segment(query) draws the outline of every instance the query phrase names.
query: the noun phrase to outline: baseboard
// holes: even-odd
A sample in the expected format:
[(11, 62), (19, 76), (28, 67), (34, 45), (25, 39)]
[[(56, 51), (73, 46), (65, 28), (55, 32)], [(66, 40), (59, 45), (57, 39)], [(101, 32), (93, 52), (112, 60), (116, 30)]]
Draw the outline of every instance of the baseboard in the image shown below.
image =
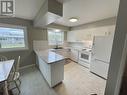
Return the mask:
[(29, 68), (35, 66), (37, 64), (33, 64), (25, 66), (19, 68), (19, 70), (21, 70)]

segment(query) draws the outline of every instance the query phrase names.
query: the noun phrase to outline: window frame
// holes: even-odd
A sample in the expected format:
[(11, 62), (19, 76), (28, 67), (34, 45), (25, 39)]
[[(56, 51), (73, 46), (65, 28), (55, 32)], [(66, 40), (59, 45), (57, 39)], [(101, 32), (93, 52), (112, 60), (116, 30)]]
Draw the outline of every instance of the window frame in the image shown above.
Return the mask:
[(29, 49), (28, 44), (28, 38), (27, 27), (25, 26), (13, 25), (0, 23), (0, 27), (9, 28), (22, 29), (24, 30), (24, 39), (25, 47), (21, 47), (11, 48), (0, 48), (0, 52), (6, 52), (11, 51), (15, 51), (28, 50)]
[[(54, 45), (63, 45), (64, 43), (64, 31), (58, 31), (62, 33), (63, 37), (63, 42), (62, 40), (60, 44), (57, 44), (57, 40), (55, 38), (55, 43), (51, 43), (51, 41), (49, 41), (49, 33), (48, 34), (48, 44), (53, 46)], [(55, 36), (57, 32), (53, 30), (49, 29), (48, 28), (48, 32), (53, 32), (55, 33)]]

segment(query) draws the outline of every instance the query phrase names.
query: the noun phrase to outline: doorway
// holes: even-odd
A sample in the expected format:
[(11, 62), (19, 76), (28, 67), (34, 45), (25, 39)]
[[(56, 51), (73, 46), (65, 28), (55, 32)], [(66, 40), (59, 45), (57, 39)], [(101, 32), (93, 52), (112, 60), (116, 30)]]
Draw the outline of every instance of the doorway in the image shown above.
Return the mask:
[(127, 56), (126, 58), (126, 62), (125, 65), (126, 63), (124, 71), (122, 78), (121, 86), (120, 90), (120, 94), (118, 95), (126, 95), (127, 91), (126, 92), (127, 88)]

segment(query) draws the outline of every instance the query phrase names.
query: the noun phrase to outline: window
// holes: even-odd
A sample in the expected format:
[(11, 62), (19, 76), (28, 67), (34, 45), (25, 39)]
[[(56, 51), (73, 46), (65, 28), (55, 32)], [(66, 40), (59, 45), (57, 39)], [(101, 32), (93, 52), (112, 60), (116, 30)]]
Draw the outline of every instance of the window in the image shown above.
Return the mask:
[(25, 49), (28, 48), (27, 43), (27, 37), (26, 28), (25, 27), (13, 26), (7, 25), (3, 25), (1, 26), (0, 24), (0, 51), (5, 50), (14, 50), (19, 49), (17, 50), (21, 49)]
[(48, 30), (48, 37), (49, 45), (62, 45), (64, 41), (64, 32), (60, 31), (61, 32), (56, 32), (52, 30)]

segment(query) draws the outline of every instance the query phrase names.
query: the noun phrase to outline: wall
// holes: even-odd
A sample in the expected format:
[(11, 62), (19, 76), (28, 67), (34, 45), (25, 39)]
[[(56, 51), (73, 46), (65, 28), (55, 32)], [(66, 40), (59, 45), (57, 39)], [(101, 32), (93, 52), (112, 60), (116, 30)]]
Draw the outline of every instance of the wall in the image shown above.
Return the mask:
[(35, 55), (33, 51), (33, 40), (47, 40), (45, 31), (43, 29), (39, 28), (34, 28), (32, 24), (32, 21), (28, 20), (21, 19), (17, 18), (0, 18), (0, 23), (2, 23), (16, 25), (26, 26), (27, 27), (28, 37), (28, 44), (29, 48), (28, 50), (18, 51), (1, 52), (0, 51), (0, 55), (8, 56), (6, 57), (9, 59), (13, 59), (17, 60), (17, 58), (20, 54), (21, 58), (21, 66), (27, 66), (25, 65), (35, 64)]
[(117, 20), (115, 32), (113, 45), (111, 57), (109, 70), (107, 83), (105, 91), (105, 95), (119, 95), (119, 91), (121, 82), (121, 80), (123, 73), (125, 65), (125, 61), (127, 53), (127, 19), (126, 21), (127, 17), (127, 10), (126, 12), (127, 6), (127, 0), (120, 0), (120, 4)]
[[(0, 23), (8, 24), (17, 25), (25, 26), (27, 27), (28, 37), (28, 44), (29, 48), (28, 50), (18, 51), (1, 52), (0, 51), (0, 55), (8, 56), (6, 57), (9, 59), (13, 59), (17, 60), (17, 59), (20, 54), (21, 58), (21, 66), (32, 65), (30, 64), (35, 64), (35, 54), (33, 50), (33, 41), (36, 40), (40, 40), (47, 41), (48, 39), (47, 35), (47, 31), (46, 29), (38, 28), (33, 27), (33, 23), (32, 21), (18, 18), (0, 18)], [(64, 32), (65, 36), (64, 40), (65, 38), (65, 42), (67, 38), (67, 34), (68, 33)]]
[(32, 35), (31, 33), (33, 40), (48, 40), (48, 36), (47, 31), (46, 29), (36, 28), (33, 27), (32, 30)]
[[(71, 43), (68, 44), (71, 46), (77, 46), (75, 45), (82, 47), (83, 47), (83, 45), (84, 43), (84, 47), (85, 45), (84, 41), (93, 41), (95, 35), (96, 36), (109, 36), (109, 35), (113, 37), (114, 36), (115, 28), (116, 21), (116, 17), (111, 18), (107, 19), (106, 19), (90, 23), (74, 27), (71, 28), (71, 32), (70, 30), (67, 34), (67, 41)], [(83, 43), (79, 43), (79, 42), (83, 42)]]
[(125, 62), (126, 66), (125, 64), (124, 75), (122, 77), (122, 83), (120, 91), (120, 94), (118, 95), (126, 95), (127, 85), (127, 56), (126, 58), (126, 64)]
[(116, 17), (112, 17), (112, 18), (105, 19), (98, 21), (93, 22), (81, 25), (74, 27), (71, 28), (72, 32), (74, 30), (87, 29), (101, 27), (106, 26), (115, 25), (116, 23)]

